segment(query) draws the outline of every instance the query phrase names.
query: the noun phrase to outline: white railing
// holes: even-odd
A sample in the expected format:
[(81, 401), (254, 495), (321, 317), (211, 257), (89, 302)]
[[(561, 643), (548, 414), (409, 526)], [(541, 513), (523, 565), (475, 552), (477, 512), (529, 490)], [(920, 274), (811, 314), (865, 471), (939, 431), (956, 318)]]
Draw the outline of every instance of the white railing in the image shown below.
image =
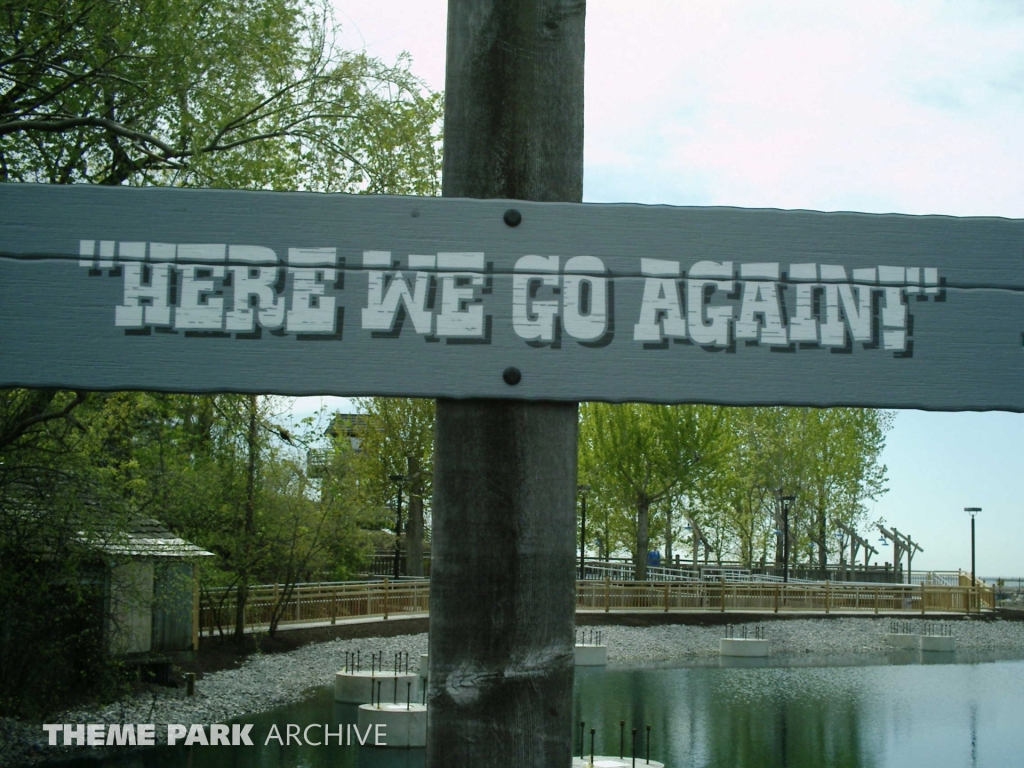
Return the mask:
[(960, 586), (960, 573), (956, 571), (913, 571), (910, 576), (909, 583), (917, 585), (924, 584), (930, 586)]
[(634, 569), (633, 565), (629, 563), (598, 561), (585, 561), (584, 580), (603, 580), (607, 577), (614, 581), (627, 581), (633, 579)]
[[(646, 581), (699, 582), (719, 582), (724, 578), (726, 582), (761, 583), (782, 583), (787, 580), (780, 575), (755, 572), (741, 565), (733, 564), (691, 566), (693, 565), (673, 565), (648, 566)], [(902, 583), (920, 586), (963, 586), (967, 583), (962, 572), (954, 571), (912, 571), (908, 580), (904, 571), (899, 572), (904, 581), (890, 582), (856, 578), (860, 574), (855, 568), (844, 572), (843, 568), (829, 566), (829, 579), (834, 583), (863, 584), (888, 583)], [(630, 581), (634, 579), (634, 565), (627, 561), (604, 561), (596, 560), (585, 560), (584, 580), (600, 580), (606, 578), (621, 581)], [(799, 584), (822, 584), (825, 579), (799, 578), (791, 574), (787, 582)], [(807, 568), (799, 567), (792, 570), (806, 573)]]

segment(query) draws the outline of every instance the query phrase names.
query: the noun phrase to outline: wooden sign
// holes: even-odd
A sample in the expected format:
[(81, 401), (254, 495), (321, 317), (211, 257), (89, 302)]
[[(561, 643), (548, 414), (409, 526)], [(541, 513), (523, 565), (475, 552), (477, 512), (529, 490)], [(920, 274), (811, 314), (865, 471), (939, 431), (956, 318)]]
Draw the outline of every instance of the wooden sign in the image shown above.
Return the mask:
[(0, 189), (0, 385), (100, 389), (580, 400), (907, 407), (931, 409), (1024, 409), (1024, 221), (1007, 219), (368, 196), (177, 189), (1, 184)]

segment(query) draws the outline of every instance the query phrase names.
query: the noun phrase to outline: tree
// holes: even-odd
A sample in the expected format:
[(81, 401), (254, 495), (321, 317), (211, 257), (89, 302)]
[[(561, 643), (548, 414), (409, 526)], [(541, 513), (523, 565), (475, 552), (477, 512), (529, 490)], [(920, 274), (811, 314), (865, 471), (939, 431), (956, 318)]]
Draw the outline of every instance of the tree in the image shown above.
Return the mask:
[[(747, 565), (752, 565), (758, 550), (762, 559), (766, 558), (769, 542), (774, 535), (776, 565), (782, 566), (784, 549), (781, 531), (784, 527), (779, 497), (796, 493), (807, 448), (797, 417), (799, 410), (779, 407), (728, 408), (728, 420), (732, 436), (732, 455), (715, 481), (710, 495), (714, 506), (721, 510), (723, 525), (729, 532), (735, 554)], [(790, 525), (791, 543), (798, 526)], [(800, 510), (795, 504), (790, 515), (795, 517)]]
[(121, 519), (124, 512), (121, 496), (106, 493), (88, 459), (89, 438), (84, 427), (91, 415), (85, 394), (42, 390), (9, 390), (0, 392), (0, 660), (0, 715), (40, 716), (54, 700), (67, 701), (87, 688), (103, 689), (112, 682), (113, 667), (104, 651), (101, 619), (94, 607), (99, 596), (91, 555), (80, 543), (81, 536), (98, 529), (101, 522)]
[(579, 461), (581, 473), (592, 487), (608, 494), (624, 507), (633, 507), (633, 550), (635, 579), (643, 581), (646, 577), (652, 506), (676, 493), (692, 490), (697, 481), (715, 468), (725, 453), (727, 436), (720, 407), (699, 405), (667, 406), (634, 403), (618, 405), (589, 403), (582, 406), (579, 442)]
[(264, 553), (259, 572), (262, 580), (279, 586), (276, 603), (272, 606), (268, 633), (274, 637), (298, 583), (312, 581), (323, 572), (337, 573), (352, 565), (366, 547), (367, 537), (358, 535), (362, 521), (352, 514), (357, 508), (351, 494), (340, 490), (346, 483), (345, 450), (330, 457), (316, 492), (317, 479), (311, 477), (303, 463), (285, 454), (268, 464), (264, 476), (264, 511), (261, 527), (261, 536)]
[(303, 0), (0, 0), (0, 180), (59, 183), (152, 184), (241, 188), (436, 194), (439, 182), (439, 95), (426, 93), (422, 83), (410, 73), (407, 56), (391, 67), (373, 58), (336, 49), (332, 43), (335, 27), (328, 2)]
[(812, 527), (808, 535), (815, 543), (818, 555), (818, 568), (825, 570), (830, 542), (839, 525), (853, 527), (864, 511), (863, 501), (877, 499), (885, 490), (885, 466), (878, 463), (884, 446), (884, 435), (892, 425), (892, 414), (885, 411), (849, 408), (802, 409), (800, 414), (808, 453), (801, 484), (803, 497), (810, 511)]
[[(340, 51), (332, 43), (336, 25), (325, 0), (0, 0), (0, 181), (197, 186), (436, 195), (439, 188), (441, 99), (410, 73), (407, 56), (389, 66), (368, 56)], [(226, 586), (321, 572), (350, 573), (367, 542), (343, 484), (353, 482), (351, 474), (320, 480), (335, 492), (316, 499), (316, 486), (300, 469), (299, 446), (290, 447), (262, 399), (233, 395), (108, 394), (16, 389), (0, 391), (0, 624), (0, 688), (28, 692), (19, 701), (0, 700), (0, 711), (24, 712), (62, 700), (63, 681), (83, 679), (89, 644), (44, 644), (50, 585), (82, 583), (85, 565), (71, 543), (82, 530), (116, 530), (139, 514), (161, 518), (178, 534), (219, 555), (201, 567), (208, 582)], [(10, 650), (44, 648), (53, 664), (32, 667)], [(91, 597), (80, 590), (66, 605), (84, 605)], [(15, 615), (29, 618), (20, 628), (9, 622)]]
[(408, 524), (405, 532), (407, 572), (410, 576), (423, 576), (423, 543), (425, 531), (425, 502), (430, 497), (433, 467), (434, 400), (378, 397), (357, 399), (357, 405), (365, 414), (358, 435), (360, 442), (358, 454), (354, 458), (354, 466), (361, 479), (363, 496), (369, 506), (387, 507), (397, 491), (393, 476), (404, 476), (401, 486), (408, 491)]
[(728, 419), (732, 433), (732, 456), (709, 486), (709, 495), (704, 501), (706, 507), (719, 510), (736, 556), (749, 567), (759, 554), (764, 560), (774, 530), (776, 567), (784, 567), (783, 519), (779, 496), (793, 496), (789, 522), (791, 560), (813, 545), (818, 552), (818, 567), (824, 569), (831, 542), (839, 525), (855, 526), (864, 513), (863, 502), (884, 492), (885, 467), (878, 462), (892, 415), (883, 411), (844, 408), (824, 409), (768, 407), (729, 409)]
[(711, 509), (721, 509), (721, 517), (731, 536), (738, 560), (748, 567), (752, 566), (759, 550), (764, 557), (769, 531), (775, 528), (772, 512), (772, 499), (775, 494), (773, 483), (766, 471), (775, 465), (769, 458), (763, 455), (759, 445), (758, 418), (759, 408), (739, 408), (729, 410), (729, 427), (733, 435), (733, 453), (710, 485), (707, 502)]

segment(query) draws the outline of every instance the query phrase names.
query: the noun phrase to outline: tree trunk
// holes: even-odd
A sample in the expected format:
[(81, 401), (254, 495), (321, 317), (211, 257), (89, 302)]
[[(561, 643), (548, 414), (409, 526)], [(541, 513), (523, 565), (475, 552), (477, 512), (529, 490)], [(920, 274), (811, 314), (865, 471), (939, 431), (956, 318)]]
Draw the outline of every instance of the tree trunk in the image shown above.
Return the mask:
[(239, 543), (238, 574), (239, 578), (237, 592), (234, 638), (239, 644), (244, 640), (245, 614), (250, 576), (249, 571), (251, 551), (251, 540), (254, 528), (254, 520), (256, 485), (256, 468), (258, 449), (258, 416), (257, 409), (258, 403), (256, 395), (249, 395), (246, 400), (248, 413), (246, 485), (243, 524)]
[[(577, 405), (573, 403), (439, 400), (436, 409), (432, 563), (430, 605), (427, 768), (491, 766), (562, 768), (571, 762), (574, 605)], [(583, 121), (584, 0), (449, 0), (443, 183), (444, 196), (578, 202), (582, 199)]]
[(642, 492), (637, 496), (637, 543), (634, 555), (634, 580), (639, 581), (645, 581), (647, 577), (647, 555), (649, 543), (649, 500), (646, 494)]
[(694, 570), (697, 570), (699, 566), (698, 557), (699, 545), (701, 538), (700, 530), (693, 518), (689, 516), (692, 538), (692, 565)]
[(672, 506), (670, 501), (666, 510), (666, 525), (665, 548), (665, 564), (670, 567), (672, 563), (673, 552), (672, 551), (673, 538), (672, 523)]
[(424, 531), (423, 508), (423, 479), (421, 473), (420, 461), (418, 456), (409, 456), (407, 462), (407, 468), (409, 483), (408, 518), (406, 528), (406, 555), (407, 559), (406, 570), (407, 575), (414, 577), (423, 577), (423, 537)]
[(827, 571), (827, 556), (828, 552), (826, 544), (827, 542), (827, 525), (825, 508), (819, 509), (818, 529), (818, 553), (819, 567), (822, 573), (822, 579)]

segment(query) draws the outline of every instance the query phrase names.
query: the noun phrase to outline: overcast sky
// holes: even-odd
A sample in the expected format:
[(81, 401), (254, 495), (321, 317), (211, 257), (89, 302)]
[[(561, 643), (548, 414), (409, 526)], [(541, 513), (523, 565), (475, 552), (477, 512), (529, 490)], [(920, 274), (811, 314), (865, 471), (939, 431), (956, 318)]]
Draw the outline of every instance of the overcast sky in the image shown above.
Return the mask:
[[(853, 2), (778, 0), (587, 0), (584, 200), (595, 202), (622, 202), (1024, 217), (1024, 0), (857, 0)], [(969, 521), (964, 506), (979, 506), (977, 559), (980, 576), (1024, 576), (1024, 415), (1002, 413), (941, 414), (907, 411), (899, 412), (883, 458), (889, 469), (890, 490), (871, 511), (921, 543), (925, 551), (914, 558), (914, 569), (970, 568)], [(333, 0), (343, 29), (340, 45), (393, 61), (402, 50), (411, 53), (414, 71), (437, 91), (444, 88), (446, 4), (443, 0)]]

